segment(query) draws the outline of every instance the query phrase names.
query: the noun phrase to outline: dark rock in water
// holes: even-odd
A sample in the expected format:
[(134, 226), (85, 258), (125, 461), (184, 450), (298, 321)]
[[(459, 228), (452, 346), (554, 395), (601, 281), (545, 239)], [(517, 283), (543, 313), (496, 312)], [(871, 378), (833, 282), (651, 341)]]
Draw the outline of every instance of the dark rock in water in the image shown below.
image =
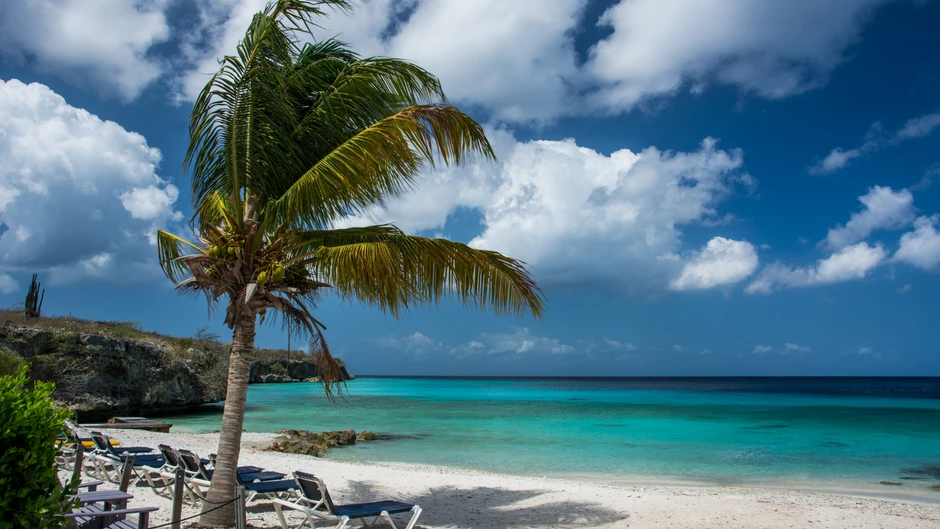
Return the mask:
[(367, 430), (361, 432), (357, 435), (355, 431), (351, 429), (339, 431), (332, 431), (316, 433), (304, 430), (288, 429), (277, 430), (280, 436), (275, 439), (274, 443), (265, 449), (274, 451), (312, 455), (319, 457), (325, 454), (330, 447), (352, 445), (359, 441), (390, 440), (393, 436), (386, 434), (376, 434)]
[(893, 486), (901, 486), (902, 484), (903, 483), (892, 481), (883, 480), (878, 483), (882, 485)]
[(845, 447), (849, 447), (850, 445), (843, 443), (835, 441), (830, 441), (823, 443), (824, 446), (841, 447), (839, 448)]
[(903, 474), (911, 474), (919, 476), (924, 476), (931, 479), (940, 479), (940, 465), (934, 464), (930, 464), (917, 467), (900, 469)]
[(898, 479), (903, 480), (910, 480), (925, 481), (929, 479), (930, 478), (924, 477), (906, 476), (902, 476)]
[(370, 441), (377, 440), (378, 436), (374, 433), (370, 431), (362, 431), (356, 437), (357, 441)]
[(932, 490), (940, 492), (940, 484), (936, 484), (929, 487), (932, 489)]

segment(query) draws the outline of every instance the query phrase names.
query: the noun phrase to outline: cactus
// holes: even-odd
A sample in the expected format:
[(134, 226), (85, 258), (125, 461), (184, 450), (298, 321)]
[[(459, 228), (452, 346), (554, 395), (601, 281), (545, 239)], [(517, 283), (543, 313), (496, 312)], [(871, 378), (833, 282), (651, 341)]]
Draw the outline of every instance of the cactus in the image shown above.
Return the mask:
[(33, 274), (31, 283), (27, 295), (25, 303), (25, 319), (36, 318), (40, 317), (42, 304), (44, 299), (44, 288), (40, 294), (40, 284), (37, 279), (39, 274)]

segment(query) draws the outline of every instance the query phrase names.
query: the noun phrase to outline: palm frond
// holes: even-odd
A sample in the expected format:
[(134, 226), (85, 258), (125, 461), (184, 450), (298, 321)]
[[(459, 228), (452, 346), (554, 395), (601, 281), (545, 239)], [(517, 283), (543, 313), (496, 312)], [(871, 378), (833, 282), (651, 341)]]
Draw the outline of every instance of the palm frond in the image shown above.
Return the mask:
[(158, 230), (157, 237), (158, 256), (161, 268), (170, 280), (177, 283), (190, 276), (190, 270), (183, 260), (183, 257), (196, 253), (205, 254), (203, 249), (181, 237), (172, 234), (162, 230)]
[(387, 197), (396, 195), (409, 188), (422, 170), (439, 159), (447, 163), (460, 163), (469, 154), (477, 153), (491, 159), (495, 158), (481, 125), (455, 107), (442, 104), (409, 107), (361, 131), (335, 148), (301, 176), (281, 197), (269, 205), (270, 213), (281, 222), (316, 228), (328, 226), (337, 218), (383, 202)]
[(464, 244), (444, 239), (433, 239), (407, 235), (392, 226), (374, 226), (343, 230), (305, 232), (307, 244), (297, 244), (294, 261), (309, 266), (315, 277), (330, 284), (342, 297), (358, 299), (397, 316), (400, 312), (413, 306), (437, 303), (443, 299), (452, 298), (481, 309), (490, 309), (499, 314), (504, 313), (541, 315), (544, 303), (542, 293), (523, 263), (496, 252), (471, 248)]
[[(193, 109), (190, 127), (190, 144), (183, 164), (192, 171), (192, 193), (194, 204), (200, 204), (208, 196), (217, 192), (229, 197), (235, 211), (240, 213), (242, 201), (252, 180), (258, 181), (267, 168), (283, 166), (288, 160), (271, 160), (270, 156), (283, 156), (283, 150), (266, 150), (264, 146), (283, 137), (285, 119), (290, 125), (295, 114), (293, 103), (284, 87), (283, 73), (300, 51), (299, 42), (294, 33), (308, 32), (315, 18), (327, 15), (323, 8), (328, 5), (348, 11), (349, 5), (346, 0), (278, 0), (267, 5), (264, 10), (255, 15), (234, 55), (224, 57), (219, 72), (213, 76), (198, 96)], [(242, 215), (235, 215), (241, 223)]]

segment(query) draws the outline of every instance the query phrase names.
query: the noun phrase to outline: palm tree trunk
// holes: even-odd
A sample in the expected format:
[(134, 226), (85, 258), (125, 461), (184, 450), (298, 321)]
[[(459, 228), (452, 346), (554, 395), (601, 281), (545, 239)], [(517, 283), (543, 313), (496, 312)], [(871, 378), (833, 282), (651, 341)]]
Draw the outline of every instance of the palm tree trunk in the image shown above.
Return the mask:
[(204, 503), (200, 524), (216, 527), (233, 527), (235, 523), (235, 505), (231, 504), (208, 513), (206, 512), (233, 498), (239, 457), (245, 407), (255, 332), (255, 318), (242, 316), (236, 322), (230, 359), (226, 398), (224, 408), (216, 463), (208, 493), (208, 501)]

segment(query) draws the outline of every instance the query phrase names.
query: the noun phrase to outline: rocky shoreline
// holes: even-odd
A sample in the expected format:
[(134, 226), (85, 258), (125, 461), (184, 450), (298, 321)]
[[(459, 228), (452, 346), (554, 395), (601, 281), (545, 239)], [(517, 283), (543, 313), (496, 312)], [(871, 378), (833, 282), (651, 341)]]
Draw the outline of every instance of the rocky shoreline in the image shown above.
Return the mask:
[(74, 411), (80, 420), (104, 419), (117, 415), (139, 415), (173, 413), (225, 399), (224, 376), (228, 361), (200, 350), (174, 351), (163, 344), (91, 334), (25, 329), (4, 329), (0, 337), (0, 345), (21, 358), (29, 366), (30, 378), (54, 382), (56, 386), (54, 397), (59, 405)]
[[(249, 384), (270, 383), (313, 382), (320, 382), (316, 365), (312, 362), (308, 361), (268, 360), (257, 360), (252, 363), (249, 378)], [(352, 380), (356, 377), (349, 374), (345, 365), (340, 365), (340, 371), (344, 381)]]
[[(88, 322), (78, 320), (75, 326), (68, 320), (69, 330), (12, 326), (0, 326), (0, 363), (12, 365), (27, 364), (31, 379), (49, 381), (56, 384), (55, 398), (57, 405), (70, 409), (80, 421), (105, 420), (115, 416), (155, 416), (176, 414), (225, 400), (228, 365), (228, 346), (215, 341), (171, 337), (143, 332), (128, 323)], [(250, 383), (318, 381), (316, 365), (311, 361), (298, 360), (258, 359), (251, 366)], [(70, 330), (94, 326), (105, 328), (114, 335)], [(342, 365), (341, 371), (347, 381), (353, 379)], [(277, 351), (259, 350), (260, 354), (271, 355)], [(46, 324), (55, 320), (41, 320)]]

